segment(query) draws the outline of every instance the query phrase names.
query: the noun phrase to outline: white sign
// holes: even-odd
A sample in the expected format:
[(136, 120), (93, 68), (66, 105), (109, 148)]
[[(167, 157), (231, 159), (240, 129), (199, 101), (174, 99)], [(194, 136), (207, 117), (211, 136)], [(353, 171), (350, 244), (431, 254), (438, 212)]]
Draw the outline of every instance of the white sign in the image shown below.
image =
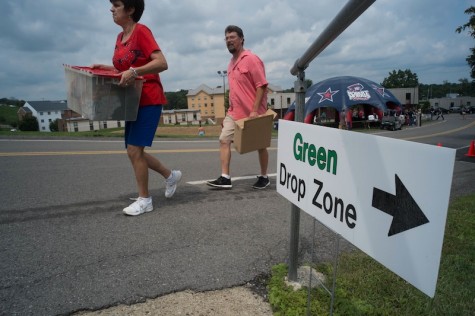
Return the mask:
[(334, 231), (429, 296), (434, 297), (437, 280), (455, 158), (455, 150), (447, 148), (406, 141), (289, 121), (279, 120), (277, 172), (277, 191), (291, 202)]

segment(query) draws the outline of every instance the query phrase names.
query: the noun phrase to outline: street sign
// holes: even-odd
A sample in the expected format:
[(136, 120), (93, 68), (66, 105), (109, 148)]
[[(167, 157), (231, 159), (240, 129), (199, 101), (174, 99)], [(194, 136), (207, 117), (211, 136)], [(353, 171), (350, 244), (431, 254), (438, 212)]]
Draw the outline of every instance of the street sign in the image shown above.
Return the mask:
[(279, 120), (277, 171), (277, 192), (376, 260), (429, 296), (434, 297), (437, 281), (456, 150), (447, 148), (348, 131), (289, 121)]

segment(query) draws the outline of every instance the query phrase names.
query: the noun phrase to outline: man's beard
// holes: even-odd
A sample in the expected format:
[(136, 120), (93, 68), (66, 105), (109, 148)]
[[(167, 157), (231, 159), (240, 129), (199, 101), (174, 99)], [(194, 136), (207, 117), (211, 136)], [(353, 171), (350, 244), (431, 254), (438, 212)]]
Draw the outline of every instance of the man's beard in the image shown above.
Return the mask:
[(229, 52), (232, 54), (234, 54), (236, 51), (236, 49), (234, 45), (228, 45), (227, 47)]

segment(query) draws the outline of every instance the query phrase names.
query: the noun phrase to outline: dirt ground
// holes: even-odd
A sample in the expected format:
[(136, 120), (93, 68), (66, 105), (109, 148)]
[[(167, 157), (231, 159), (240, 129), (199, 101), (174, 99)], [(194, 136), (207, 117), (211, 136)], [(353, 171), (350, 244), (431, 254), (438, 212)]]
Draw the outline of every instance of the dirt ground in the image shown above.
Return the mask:
[(89, 312), (81, 312), (73, 314), (75, 316), (104, 316), (127, 315), (134, 316), (157, 315), (166, 315), (173, 316), (177, 315), (196, 316), (271, 316), (273, 315), (270, 305), (259, 295), (255, 293), (247, 286), (243, 286), (215, 291), (201, 292), (184, 291), (167, 295), (154, 299), (150, 299), (145, 302), (132, 305), (120, 305), (97, 311)]

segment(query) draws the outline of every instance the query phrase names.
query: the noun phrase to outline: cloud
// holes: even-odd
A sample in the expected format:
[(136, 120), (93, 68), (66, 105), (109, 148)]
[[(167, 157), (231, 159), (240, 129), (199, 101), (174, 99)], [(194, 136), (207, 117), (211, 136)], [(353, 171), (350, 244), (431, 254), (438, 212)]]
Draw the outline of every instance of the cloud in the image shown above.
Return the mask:
[[(169, 69), (161, 75), (166, 91), (193, 89), (204, 83), (211, 87), (222, 85), (222, 78), (217, 75), (217, 70), (226, 70), (230, 57), (224, 42), (224, 28), (231, 23), (242, 26), (245, 36), (245, 47), (258, 54), (265, 64), (268, 81), (283, 88), (291, 88), (296, 78), (290, 74), (290, 68), (327, 26), (346, 3), (346, 0), (321, 1), (305, 0), (300, 1), (278, 0), (272, 2), (261, 0), (244, 0), (237, 2), (182, 0), (149, 1), (141, 21), (151, 28), (168, 61)], [(465, 60), (474, 41), (469, 35), (456, 33), (454, 28), (467, 22), (470, 17), (463, 12), (472, 5), (469, 0), (453, 1), (449, 11), (445, 2), (402, 0), (398, 1), (378, 0), (322, 52), (305, 70), (306, 78), (315, 82), (338, 75), (358, 75), (381, 83), (391, 70), (408, 69), (418, 74), (421, 83), (441, 83), (445, 80), (456, 83), (459, 78), (469, 78), (469, 68)], [(5, 62), (0, 71), (0, 97), (15, 97), (28, 100), (65, 99), (66, 89), (62, 64), (87, 65), (94, 63), (111, 63), (116, 35), (122, 30), (112, 20), (109, 1), (15, 0), (1, 0), (0, 7), (4, 17), (0, 20), (0, 58)]]

